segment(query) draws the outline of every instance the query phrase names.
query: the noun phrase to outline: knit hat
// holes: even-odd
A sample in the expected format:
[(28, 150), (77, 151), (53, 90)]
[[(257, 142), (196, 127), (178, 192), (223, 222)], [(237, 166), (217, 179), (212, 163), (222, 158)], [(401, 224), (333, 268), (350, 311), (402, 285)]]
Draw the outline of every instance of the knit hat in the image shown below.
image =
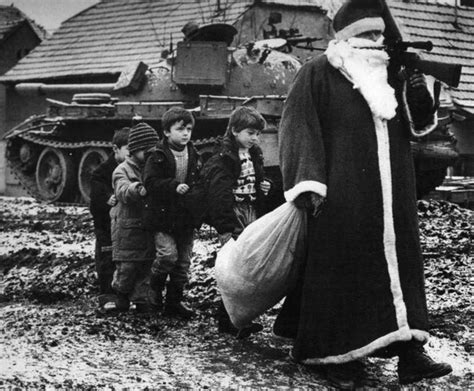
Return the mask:
[(383, 6), (379, 0), (347, 0), (335, 15), (333, 21), (333, 27), (336, 33), (335, 36), (337, 40), (346, 40), (359, 34), (374, 30), (378, 30), (384, 33), (385, 27), (383, 16)]
[(155, 130), (147, 124), (142, 122), (132, 127), (129, 134), (128, 145), (129, 152), (132, 154), (140, 150), (146, 150), (156, 145), (159, 140), (158, 136)]

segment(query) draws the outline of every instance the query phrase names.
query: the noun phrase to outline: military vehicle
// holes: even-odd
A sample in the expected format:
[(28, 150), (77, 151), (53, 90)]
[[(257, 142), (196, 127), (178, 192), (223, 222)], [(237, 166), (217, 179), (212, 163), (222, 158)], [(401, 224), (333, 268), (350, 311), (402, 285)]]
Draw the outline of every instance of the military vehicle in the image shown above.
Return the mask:
[[(113, 131), (138, 121), (145, 121), (160, 132), (162, 114), (171, 106), (180, 106), (193, 111), (196, 121), (193, 140), (205, 159), (212, 151), (225, 131), (230, 112), (239, 105), (252, 105), (266, 118), (269, 125), (261, 137), (267, 175), (278, 185), (282, 183), (278, 165), (278, 124), (285, 96), (296, 73), (301, 66), (299, 59), (291, 54), (292, 46), (312, 48), (311, 43), (319, 38), (302, 37), (297, 29), (235, 48), (230, 45), (237, 31), (233, 26), (226, 24), (213, 24), (201, 27), (191, 26), (184, 27), (185, 39), (162, 55), (163, 59), (156, 68), (150, 69), (145, 63), (138, 63), (123, 72), (110, 93), (81, 93), (74, 95), (71, 103), (48, 99), (49, 107), (46, 114), (32, 116), (7, 133), (7, 162), (21, 183), (31, 195), (39, 199), (52, 202), (87, 203), (89, 199), (91, 172), (110, 154)], [(443, 150), (436, 148), (426, 156), (427, 146), (440, 144), (438, 139), (414, 143), (416, 152), (419, 178), (431, 178), (424, 183), (423, 193), (438, 185), (438, 176), (434, 180), (423, 172), (435, 172), (443, 177), (445, 168), (456, 155), (450, 141), (446, 145), (446, 135), (442, 135)], [(283, 201), (281, 188), (269, 203), (277, 204)], [(53, 86), (52, 88), (77, 91), (77, 86)], [(49, 86), (30, 86), (39, 90)], [(425, 160), (433, 163), (422, 165)], [(440, 156), (449, 158), (439, 160)]]

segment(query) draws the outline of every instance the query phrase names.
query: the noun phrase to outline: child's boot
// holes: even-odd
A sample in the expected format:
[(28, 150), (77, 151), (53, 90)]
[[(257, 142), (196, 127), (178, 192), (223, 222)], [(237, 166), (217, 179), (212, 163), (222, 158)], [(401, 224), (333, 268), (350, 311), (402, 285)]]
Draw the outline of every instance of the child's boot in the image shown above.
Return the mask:
[(125, 312), (129, 310), (130, 305), (130, 301), (128, 297), (128, 295), (118, 292), (116, 296), (115, 305), (115, 310), (121, 312)]
[(176, 316), (185, 319), (190, 319), (195, 315), (193, 311), (189, 308), (182, 302), (183, 298), (183, 288), (179, 287), (169, 286), (172, 284), (168, 285), (166, 300), (166, 306), (164, 314), (170, 316)]
[(150, 302), (154, 307), (156, 312), (160, 312), (163, 308), (163, 292), (165, 287), (167, 276), (166, 274), (152, 274), (150, 279), (150, 283), (151, 293)]

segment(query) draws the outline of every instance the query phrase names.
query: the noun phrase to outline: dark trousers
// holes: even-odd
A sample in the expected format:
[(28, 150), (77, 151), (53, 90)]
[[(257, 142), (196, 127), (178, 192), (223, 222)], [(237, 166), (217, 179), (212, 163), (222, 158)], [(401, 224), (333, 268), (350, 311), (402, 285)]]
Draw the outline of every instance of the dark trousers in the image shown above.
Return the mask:
[(112, 249), (111, 245), (105, 246), (96, 239), (95, 254), (95, 262), (96, 270), (98, 277), (99, 288), (99, 292), (101, 295), (106, 294), (110, 294), (114, 293), (114, 292), (111, 286), (112, 281), (115, 268), (115, 264), (112, 260)]
[[(188, 281), (188, 276), (190, 267), (193, 245), (194, 230), (189, 229), (179, 233), (171, 234), (163, 232), (157, 232), (154, 234), (156, 253), (156, 257), (151, 267), (152, 281), (161, 281), (160, 285), (164, 285), (169, 274), (170, 280), (167, 286), (167, 302), (179, 302), (182, 300), (183, 290)], [(152, 283), (152, 288), (161, 290), (165, 286), (156, 286), (157, 284)]]

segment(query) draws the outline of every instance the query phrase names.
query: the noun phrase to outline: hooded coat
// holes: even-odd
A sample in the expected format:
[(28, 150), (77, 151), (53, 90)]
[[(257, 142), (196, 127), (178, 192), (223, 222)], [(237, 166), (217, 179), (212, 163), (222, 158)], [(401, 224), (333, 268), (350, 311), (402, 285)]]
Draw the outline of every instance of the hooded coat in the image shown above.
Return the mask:
[[(366, 356), (395, 342), (413, 339), (426, 342), (428, 328), (422, 256), (420, 250), (413, 162), (410, 149), (410, 126), (404, 114), (406, 100), (402, 91), (402, 81), (389, 77), (389, 83), (395, 90), (398, 103), (395, 117), (388, 121), (384, 131), (377, 132), (373, 115), (365, 99), (341, 73), (329, 64), (327, 57), (323, 55), (305, 64), (298, 73), (285, 104), (280, 131), (280, 158), (286, 199), (291, 202), (300, 194), (310, 191), (326, 196), (326, 202), (319, 216), (308, 220), (308, 247), (304, 269), (301, 274), (299, 287), (288, 296), (276, 323), (293, 326), (292, 332), (296, 337), (292, 354), (295, 359), (306, 364), (342, 363)], [(412, 123), (422, 127), (433, 120), (432, 103), (429, 93), (425, 89), (426, 103), (410, 108)]]

